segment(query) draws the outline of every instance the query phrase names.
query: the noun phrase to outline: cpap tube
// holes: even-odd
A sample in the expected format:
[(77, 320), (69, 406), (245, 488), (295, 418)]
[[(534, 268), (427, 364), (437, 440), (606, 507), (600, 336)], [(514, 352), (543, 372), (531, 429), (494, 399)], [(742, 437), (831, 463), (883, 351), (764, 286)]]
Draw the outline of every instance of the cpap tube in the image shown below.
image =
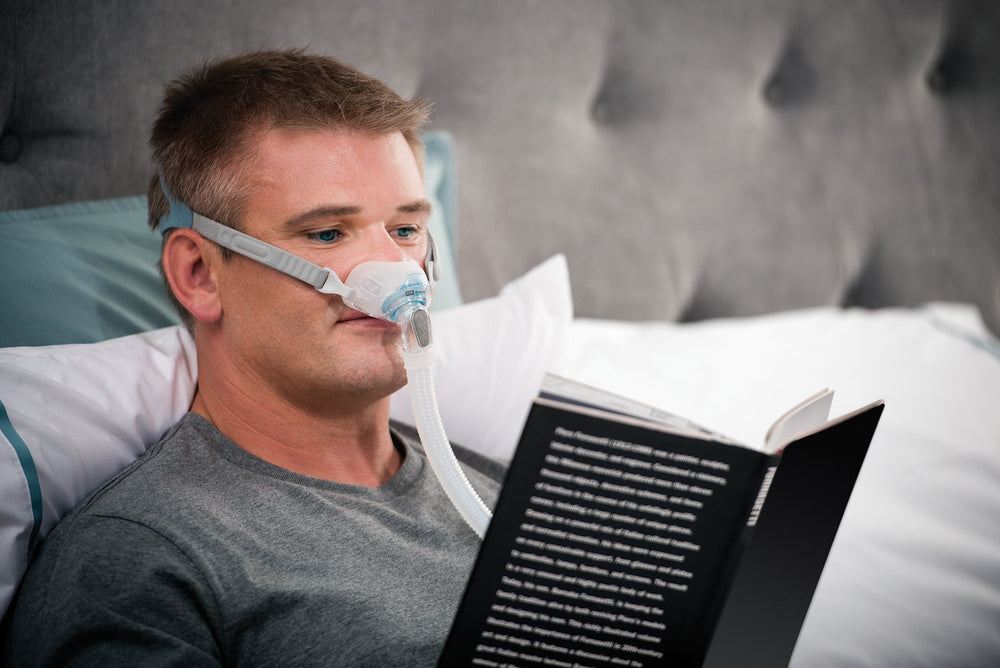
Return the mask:
[(344, 284), (350, 292), (342, 298), (347, 305), (373, 316), (398, 323), (403, 336), (403, 362), (406, 367), (406, 380), (410, 390), (410, 404), (427, 460), (452, 503), (469, 526), (482, 538), (490, 522), (490, 512), (460, 467), (446, 435), (437, 406), (437, 396), (434, 391), (434, 350), (431, 338), (431, 318), (427, 311), (428, 289), (427, 276), (413, 259), (400, 262), (363, 262), (352, 270)]
[(491, 519), (491, 513), (467, 479), (453, 452), (438, 411), (433, 379), (433, 352), (430, 317), (427, 308), (429, 286), (423, 270), (412, 260), (400, 262), (366, 262), (354, 267), (343, 285), (350, 291), (342, 297), (347, 305), (371, 315), (398, 323), (401, 329), (404, 365), (406, 369), (412, 410), (419, 436), (432, 469), (452, 503), (472, 529), (482, 538)]
[(482, 538), (490, 522), (491, 513), (467, 479), (453, 452), (438, 411), (433, 376), (433, 352), (430, 317), (427, 309), (428, 285), (425, 274), (413, 260), (401, 262), (366, 262), (355, 267), (346, 279), (345, 286), (351, 291), (343, 297), (347, 305), (372, 315), (398, 323), (401, 329), (404, 365), (406, 369), (412, 410), (419, 436), (432, 469), (452, 503), (472, 529)]
[(492, 514), (467, 479), (456, 458), (447, 437), (438, 411), (433, 376), (433, 352), (430, 333), (430, 321), (426, 306), (420, 305), (403, 310), (398, 321), (402, 329), (403, 345), (403, 356), (410, 393), (411, 407), (419, 435), (432, 469), (449, 498), (464, 519), (480, 538), (484, 536)]

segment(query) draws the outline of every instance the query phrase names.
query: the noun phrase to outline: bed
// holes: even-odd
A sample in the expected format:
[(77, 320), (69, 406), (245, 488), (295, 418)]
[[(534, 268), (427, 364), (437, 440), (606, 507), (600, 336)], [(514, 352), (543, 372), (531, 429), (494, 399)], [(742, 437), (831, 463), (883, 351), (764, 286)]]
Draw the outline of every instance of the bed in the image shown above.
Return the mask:
[[(302, 47), (336, 56), (385, 80), (403, 95), (433, 98), (436, 110), (427, 134), (427, 189), (436, 209), (433, 224), (448, 270), (433, 307), (439, 404), (450, 438), (498, 457), (508, 457), (545, 372), (559, 373), (664, 408), (751, 444), (760, 442), (769, 423), (790, 405), (824, 387), (836, 389), (835, 414), (881, 398), (887, 405), (791, 659), (792, 666), (982, 666), (1000, 663), (1000, 188), (1000, 6), (987, 1), (709, 1), (515, 0), (503, 3), (418, 0), (401, 7), (393, 1), (173, 2), (152, 8), (127, 3), (0, 0), (0, 537), (0, 611), (6, 607), (34, 545), (80, 497), (137, 455), (186, 409), (198, 376), (192, 346), (163, 295), (155, 265), (158, 243), (144, 225), (145, 191), (150, 175), (146, 136), (163, 81), (208, 58), (260, 47)], [(392, 400), (394, 417), (408, 420), (405, 389)]]

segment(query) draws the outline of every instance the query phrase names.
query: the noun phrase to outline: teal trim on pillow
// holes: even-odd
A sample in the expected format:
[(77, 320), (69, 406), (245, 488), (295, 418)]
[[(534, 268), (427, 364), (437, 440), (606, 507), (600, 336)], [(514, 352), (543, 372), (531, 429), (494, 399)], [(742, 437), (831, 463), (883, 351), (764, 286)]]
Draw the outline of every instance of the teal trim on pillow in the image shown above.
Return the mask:
[(42, 522), (43, 512), (42, 494), (39, 477), (30, 451), (12, 424), (6, 409), (0, 400), (0, 430), (10, 443), (16, 454), (28, 486), (33, 518), (33, 524), (28, 543), (28, 557), (33, 553)]

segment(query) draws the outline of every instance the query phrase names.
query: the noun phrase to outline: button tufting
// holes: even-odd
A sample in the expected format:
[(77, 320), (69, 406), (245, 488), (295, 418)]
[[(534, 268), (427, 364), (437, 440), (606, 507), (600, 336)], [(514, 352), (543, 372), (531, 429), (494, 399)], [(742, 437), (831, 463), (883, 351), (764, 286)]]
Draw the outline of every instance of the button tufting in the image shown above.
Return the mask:
[(767, 80), (763, 88), (763, 97), (768, 103), (774, 106), (780, 106), (787, 100), (786, 90), (781, 80), (776, 75)]
[(0, 137), (0, 163), (7, 164), (13, 163), (19, 158), (22, 148), (21, 140), (15, 134), (8, 134)]
[(611, 113), (607, 102), (602, 99), (598, 99), (594, 104), (592, 108), (592, 118), (598, 123), (605, 123), (609, 122)]
[(933, 92), (940, 94), (947, 92), (950, 83), (947, 71), (939, 62), (929, 70), (925, 76), (926, 83)]

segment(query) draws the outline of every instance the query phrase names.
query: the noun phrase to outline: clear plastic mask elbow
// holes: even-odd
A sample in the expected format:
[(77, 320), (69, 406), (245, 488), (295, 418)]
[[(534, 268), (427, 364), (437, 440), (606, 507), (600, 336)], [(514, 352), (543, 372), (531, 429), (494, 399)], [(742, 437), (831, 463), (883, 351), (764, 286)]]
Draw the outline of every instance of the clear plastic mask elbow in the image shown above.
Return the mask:
[(413, 352), (429, 348), (431, 344), (430, 318), (427, 309), (430, 299), (429, 284), (422, 269), (412, 260), (396, 262), (367, 261), (358, 265), (349, 273), (344, 285), (350, 291), (348, 296), (343, 297), (345, 304), (374, 317), (386, 319), (401, 324), (404, 352)]

